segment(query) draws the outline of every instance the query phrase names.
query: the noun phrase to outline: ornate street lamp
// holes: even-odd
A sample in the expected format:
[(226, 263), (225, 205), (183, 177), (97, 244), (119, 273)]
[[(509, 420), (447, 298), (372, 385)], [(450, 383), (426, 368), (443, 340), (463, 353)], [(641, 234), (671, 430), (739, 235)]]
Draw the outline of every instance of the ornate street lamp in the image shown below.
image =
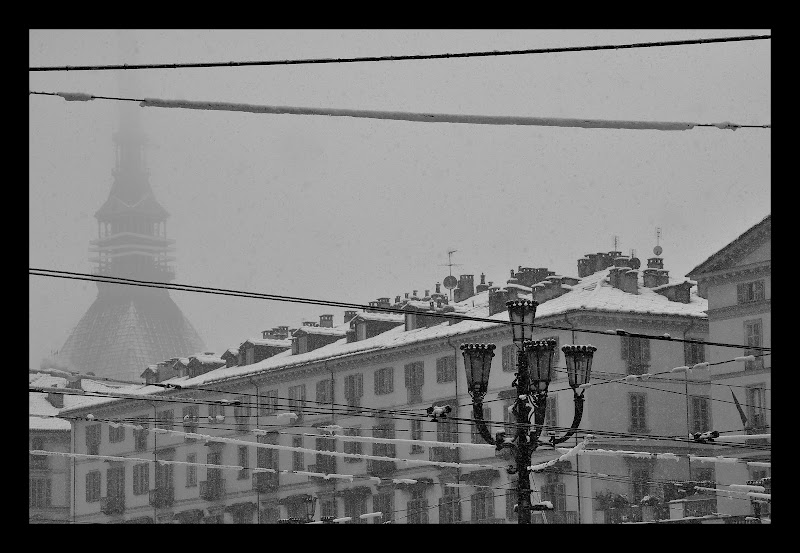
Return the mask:
[[(483, 399), (487, 391), (492, 359), (494, 355), (495, 344), (462, 344), (461, 348), (464, 358), (468, 387), (473, 403), (473, 417), (480, 433), (485, 441), (496, 446), (497, 451), (509, 448), (515, 457), (516, 465), (508, 467), (509, 474), (518, 474), (517, 490), (518, 498), (518, 523), (531, 524), (530, 475), (528, 468), (533, 452), (537, 449), (545, 417), (549, 384), (551, 380), (556, 343), (555, 340), (534, 341), (530, 339), (537, 303), (526, 299), (506, 302), (512, 324), (512, 337), (518, 350), (517, 361), (517, 371), (512, 386), (517, 387), (517, 398), (512, 409), (518, 425), (515, 438), (506, 438), (505, 432), (499, 432), (493, 438), (483, 418)], [(561, 348), (565, 356), (570, 385), (574, 393), (575, 413), (571, 428), (561, 437), (552, 436), (549, 443), (554, 447), (572, 436), (580, 424), (583, 408), (583, 390), (578, 394), (578, 387), (589, 382), (593, 355), (596, 350), (593, 346), (567, 345)], [(534, 420), (533, 431), (530, 430), (532, 415)]]

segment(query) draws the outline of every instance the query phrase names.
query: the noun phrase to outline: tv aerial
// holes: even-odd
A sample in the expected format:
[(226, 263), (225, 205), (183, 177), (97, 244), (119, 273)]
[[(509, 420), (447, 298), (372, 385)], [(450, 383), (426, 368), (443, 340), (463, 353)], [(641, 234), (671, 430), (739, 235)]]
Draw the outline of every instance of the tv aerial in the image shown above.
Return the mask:
[(444, 287), (450, 290), (450, 298), (452, 301), (452, 289), (456, 288), (458, 284), (457, 278), (452, 275), (452, 266), (461, 266), (461, 264), (456, 264), (452, 263), (452, 254), (457, 252), (459, 250), (451, 250), (447, 252), (448, 256), (448, 263), (441, 266), (448, 266), (450, 269), (450, 274), (443, 279), (443, 283)]
[(659, 244), (661, 236), (662, 231), (661, 227), (657, 227), (656, 230), (656, 237), (657, 245), (654, 247), (653, 252), (656, 256), (660, 256), (663, 250), (661, 246)]

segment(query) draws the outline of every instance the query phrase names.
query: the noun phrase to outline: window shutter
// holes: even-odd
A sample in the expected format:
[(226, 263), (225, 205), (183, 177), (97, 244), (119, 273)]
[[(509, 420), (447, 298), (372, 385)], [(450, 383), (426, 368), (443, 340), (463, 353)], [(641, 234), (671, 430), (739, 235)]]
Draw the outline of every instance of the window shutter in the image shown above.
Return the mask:
[(755, 282), (755, 288), (754, 299), (759, 300), (763, 300), (764, 298), (764, 280), (760, 280)]
[(486, 518), (494, 518), (494, 498), (492, 493), (489, 491), (485, 493), (484, 499), (486, 503)]
[(384, 388), (382, 382), (383, 378), (383, 371), (380, 369), (374, 372), (374, 394), (377, 395), (381, 394)]
[(630, 345), (630, 337), (626, 336), (621, 336), (621, 356), (623, 360), (630, 361), (630, 354), (631, 350)]
[(424, 382), (424, 366), (423, 362), (415, 363), (415, 371), (414, 384), (417, 388), (423, 386)]
[(641, 357), (643, 358), (640, 360), (644, 363), (648, 363), (650, 360), (650, 339), (640, 339), (641, 349)]
[(318, 381), (316, 388), (316, 402), (325, 402), (325, 381)]
[(362, 397), (363, 395), (363, 374), (358, 374), (356, 379), (357, 385), (357, 397)]
[(742, 283), (737, 285), (737, 299), (738, 303), (744, 303), (747, 301), (746, 290), (746, 284)]
[(413, 380), (412, 382), (413, 374), (413, 368), (414, 368), (413, 364), (409, 364), (404, 366), (405, 372), (405, 388), (409, 388), (413, 386)]

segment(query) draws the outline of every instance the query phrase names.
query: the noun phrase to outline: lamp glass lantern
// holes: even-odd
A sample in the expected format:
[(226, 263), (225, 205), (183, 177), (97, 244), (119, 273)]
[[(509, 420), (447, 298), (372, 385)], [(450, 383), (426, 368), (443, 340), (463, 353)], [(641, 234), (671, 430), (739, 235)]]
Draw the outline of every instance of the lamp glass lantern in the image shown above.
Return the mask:
[(597, 348), (590, 345), (566, 345), (561, 348), (564, 353), (569, 381), (569, 385), (574, 389), (584, 384), (588, 384), (590, 379), (593, 355)]
[(493, 344), (462, 344), (460, 347), (462, 351), (464, 359), (468, 390), (471, 396), (476, 395), (483, 396), (487, 391), (492, 359), (494, 356), (494, 350), (496, 346)]
[(530, 382), (532, 387), (537, 391), (541, 391), (546, 390), (552, 378), (552, 370), (556, 344), (556, 340), (543, 340), (539, 341), (525, 341), (523, 349), (527, 357)]
[(513, 300), (506, 303), (509, 314), (509, 319), (512, 323), (512, 336), (514, 343), (520, 344), (527, 340), (530, 340), (532, 336), (532, 327), (538, 302), (530, 300)]

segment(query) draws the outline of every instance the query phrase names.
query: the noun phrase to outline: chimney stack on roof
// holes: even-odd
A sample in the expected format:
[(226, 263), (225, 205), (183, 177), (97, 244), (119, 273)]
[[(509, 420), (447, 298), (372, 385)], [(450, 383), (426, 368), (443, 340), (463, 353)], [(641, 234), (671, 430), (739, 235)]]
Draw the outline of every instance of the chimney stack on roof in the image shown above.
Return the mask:
[(344, 323), (347, 323), (351, 321), (357, 315), (357, 311), (353, 310), (348, 310), (344, 312)]
[(454, 302), (459, 302), (467, 299), (475, 295), (474, 279), (474, 275), (460, 275), (458, 286), (454, 291)]
[(481, 293), (484, 291), (488, 290), (489, 286), (485, 282), (485, 274), (482, 272), (480, 276), (481, 281), (479, 282), (481, 283), (476, 286), (476, 293)]
[(440, 294), (441, 292), (441, 288), (440, 290), (441, 284), (442, 283), (437, 282), (435, 285), (435, 289), (437, 294)]
[(489, 293), (489, 317), (497, 313), (507, 310), (506, 303), (508, 300), (508, 291), (505, 289), (498, 289), (492, 288)]
[(395, 298), (395, 304), (397, 304), (401, 303), (401, 296), (399, 295), (398, 294)]
[(652, 258), (648, 258), (648, 268), (657, 269), (663, 269), (663, 259), (659, 257), (654, 257)]
[(320, 319), (319, 326), (329, 328), (333, 327), (333, 315), (331, 314), (322, 314), (324, 315), (320, 315)]

